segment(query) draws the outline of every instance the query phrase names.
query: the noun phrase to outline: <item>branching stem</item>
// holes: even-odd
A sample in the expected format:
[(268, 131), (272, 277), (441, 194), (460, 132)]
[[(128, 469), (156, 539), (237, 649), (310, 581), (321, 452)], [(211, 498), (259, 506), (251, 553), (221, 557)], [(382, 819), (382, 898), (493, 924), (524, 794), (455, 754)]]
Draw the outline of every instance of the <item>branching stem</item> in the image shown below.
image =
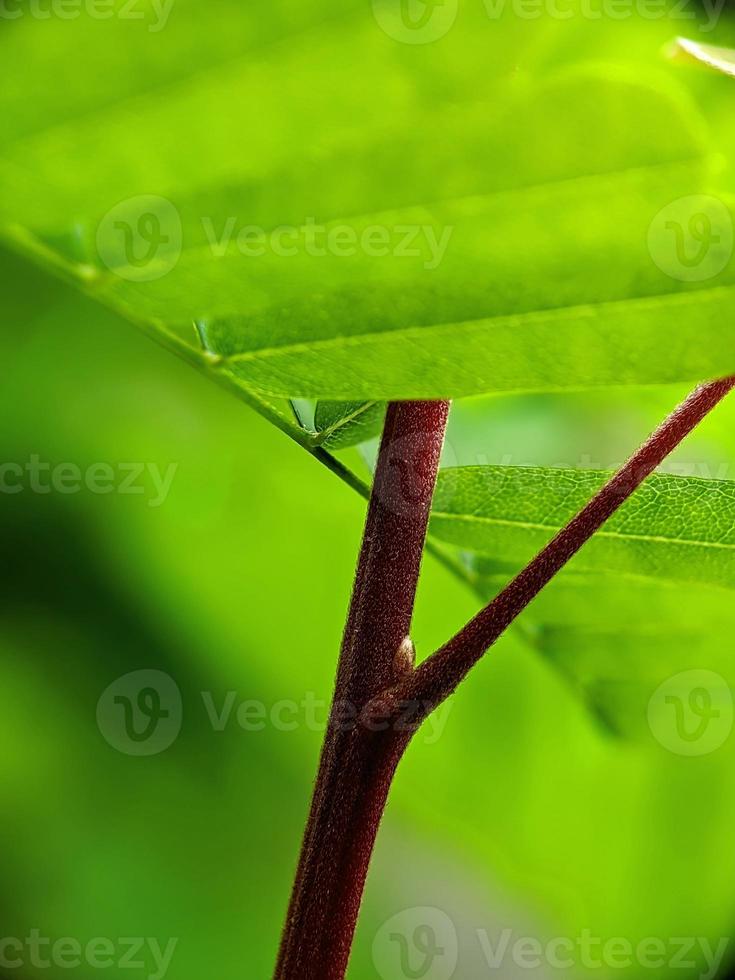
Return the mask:
[(479, 613), (457, 634), (386, 695), (382, 696), (366, 713), (366, 717), (385, 715), (387, 707), (405, 719), (407, 706), (413, 706), (413, 715), (418, 724), (452, 693), (472, 668), (527, 606), (682, 441), (735, 386), (735, 376), (700, 385), (665, 421), (618, 472), (489, 605)]
[(417, 726), (448, 696), (523, 610), (671, 452), (735, 386), (735, 376), (699, 386), (564, 529), (539, 554), (486, 608), (416, 669), (409, 634), (423, 548), (449, 406), (447, 402), (408, 402), (389, 405), (337, 675), (334, 700), (275, 976), (277, 980), (344, 980), (368, 868), (394, 772)]

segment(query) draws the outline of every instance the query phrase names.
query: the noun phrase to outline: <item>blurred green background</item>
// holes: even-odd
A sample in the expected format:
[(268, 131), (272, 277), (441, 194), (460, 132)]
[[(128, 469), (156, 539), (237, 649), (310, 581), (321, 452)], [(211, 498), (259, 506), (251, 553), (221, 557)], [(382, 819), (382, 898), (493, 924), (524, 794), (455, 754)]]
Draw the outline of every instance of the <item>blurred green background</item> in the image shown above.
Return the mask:
[[(229, 692), (272, 709), (278, 702), (328, 698), (363, 520), (361, 500), (265, 422), (120, 321), (9, 255), (2, 255), (4, 309), (18, 328), (4, 342), (2, 460), (25, 463), (33, 453), (52, 465), (139, 462), (178, 467), (163, 505), (148, 506), (155, 493), (3, 494), (2, 752), (3, 936), (25, 936), (35, 927), (48, 937), (151, 937), (180, 939), (168, 975), (173, 978), (267, 976), (272, 965), (322, 735), (301, 719), (294, 731), (269, 722), (263, 731), (244, 731), (233, 716), (223, 731), (213, 731), (201, 692), (209, 692), (219, 713)], [(487, 976), (476, 930), (532, 936), (658, 937), (728, 937), (735, 922), (733, 741), (702, 759), (686, 759), (668, 752), (650, 736), (633, 743), (606, 733), (559, 675), (512, 631), (458, 694), (441, 730), (418, 737), (400, 772), (373, 866), (351, 976), (374, 977), (373, 941), (385, 919), (416, 906), (439, 907), (455, 922), (460, 936), (460, 978)], [(573, 462), (588, 454), (619, 460), (681, 395), (680, 390), (660, 389), (637, 394), (491, 399), (458, 405), (449, 438), (450, 462)], [(168, 750), (144, 759), (127, 755), (106, 741), (96, 724), (97, 699), (117, 677), (144, 668), (166, 671), (181, 689), (184, 726)], [(477, 599), (428, 559), (416, 616), (418, 654), (428, 652), (476, 608)], [(735, 405), (729, 404), (679, 451), (680, 465), (733, 466)], [(713, 633), (708, 642), (727, 655), (732, 637)], [(714, 591), (714, 602), (729, 606), (729, 594)], [(153, 974), (151, 960), (129, 975)], [(609, 975), (651, 975), (634, 968)]]
[[(124, 936), (178, 941), (166, 975), (172, 980), (260, 978), (271, 974), (323, 732), (308, 722), (303, 702), (327, 702), (365, 513), (362, 501), (278, 431), (110, 313), (10, 253), (0, 253), (4, 319), (0, 462), (24, 465), (34, 456), (51, 467), (137, 464), (176, 469), (161, 506), (149, 477), (140, 493), (1, 493), (0, 516), (6, 557), (2, 565), (0, 812), (1, 937), (108, 938), (118, 950)], [(372, 869), (350, 975), (356, 980), (382, 975), (384, 923), (422, 907), (441, 909), (459, 938), (459, 980), (488, 976), (481, 937), (596, 937), (637, 941), (678, 937), (703, 937), (715, 948), (735, 931), (735, 738), (699, 759), (668, 752), (645, 727), (645, 695), (635, 740), (605, 727), (561, 673), (516, 628), (503, 638), (438, 722), (417, 738), (399, 772)], [(663, 389), (480, 399), (455, 406), (445, 462), (608, 466), (621, 460), (684, 393)], [(183, 707), (182, 731), (164, 751), (144, 758), (122, 752), (98, 717), (99, 698), (117, 679), (142, 669), (163, 671), (177, 684)], [(538, 58), (550, 64), (586, 58), (588, 40), (607, 60), (656, 63), (660, 45), (682, 26), (674, 21), (609, 22), (536, 39)], [(417, 609), (415, 639), (420, 657), (433, 649), (477, 609), (479, 598), (427, 558)], [(727, 591), (687, 589), (685, 597), (697, 632), (696, 651), (682, 668), (710, 666), (735, 685)], [(726, 404), (682, 447), (672, 465), (703, 475), (731, 477), (735, 458), (735, 403)], [(690, 85), (726, 153), (732, 140), (730, 89), (693, 72)], [(707, 976), (701, 956), (692, 967), (569, 970), (568, 976)], [(63, 106), (65, 85), (78, 86), (77, 101), (95, 103), (67, 63), (68, 78), (51, 73), (38, 83)], [(511, 38), (531, 27), (519, 21), (492, 42), (493, 72), (508, 70)], [(43, 969), (27, 962), (6, 977), (97, 976), (98, 968)], [(134, 88), (136, 66), (125, 51), (107, 80), (109, 91)], [(269, 717), (260, 732), (239, 726), (235, 710), (244, 701), (261, 704)], [(142, 70), (167, 78), (163, 49), (152, 44), (137, 54)], [(12, 92), (17, 79), (8, 72), (17, 128), (32, 118), (31, 92)], [(227, 38), (226, 24), (208, 29), (202, 14), (202, 50)], [(506, 961), (498, 976), (559, 976), (547, 968), (529, 971)], [(157, 976), (148, 949), (124, 975)], [(735, 32), (727, 11), (706, 41), (731, 40)], [(212, 725), (206, 705), (220, 712), (227, 702), (236, 706), (221, 732)], [(590, 621), (606, 596), (590, 594)], [(632, 603), (640, 586), (621, 586)]]

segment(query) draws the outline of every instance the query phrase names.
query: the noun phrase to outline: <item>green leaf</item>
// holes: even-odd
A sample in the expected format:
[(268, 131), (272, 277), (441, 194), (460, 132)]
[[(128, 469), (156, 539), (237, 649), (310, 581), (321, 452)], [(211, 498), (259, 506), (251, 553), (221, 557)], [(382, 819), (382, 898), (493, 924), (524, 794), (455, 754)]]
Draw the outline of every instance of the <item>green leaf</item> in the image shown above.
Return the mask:
[(339, 449), (357, 445), (379, 434), (382, 429), (386, 408), (385, 403), (373, 402), (337, 402), (319, 401), (315, 413), (315, 424), (319, 443), (329, 449)]
[[(489, 28), (486, 9), (467, 10), (442, 42), (440, 58), (430, 48), (399, 43), (369, 5), (329, 0), (226, 3), (214, 25), (192, 0), (178, 0), (166, 30), (116, 20), (21, 20), (3, 35), (0, 47), (9, 84), (0, 96), (0, 231), (10, 244), (68, 278), (145, 329), (198, 350), (191, 322), (204, 323), (220, 373), (268, 396), (353, 401), (695, 379), (735, 369), (735, 343), (721, 326), (731, 321), (735, 277), (728, 251), (730, 212), (717, 201), (663, 211), (703, 189), (707, 149), (700, 120), (681, 91), (645, 68), (568, 67), (570, 34), (604, 47), (609, 34), (585, 23), (506, 18)], [(684, 231), (702, 213), (711, 225), (704, 264), (687, 265), (703, 243), (696, 239), (678, 263), (672, 220)], [(34, 86), (40, 71), (61, 75), (72, 62), (76, 68), (68, 86)], [(657, 50), (648, 25), (638, 24), (636, 49)], [(596, 47), (579, 43), (586, 58)]]
[[(732, 588), (735, 584), (735, 482), (657, 475), (650, 477), (580, 552), (570, 566), (573, 570), (606, 571), (666, 580), (698, 582)], [(490, 466), (454, 468), (440, 472), (431, 525), (432, 534), (448, 542), (520, 566), (532, 558), (586, 503), (610, 476), (598, 471)]]

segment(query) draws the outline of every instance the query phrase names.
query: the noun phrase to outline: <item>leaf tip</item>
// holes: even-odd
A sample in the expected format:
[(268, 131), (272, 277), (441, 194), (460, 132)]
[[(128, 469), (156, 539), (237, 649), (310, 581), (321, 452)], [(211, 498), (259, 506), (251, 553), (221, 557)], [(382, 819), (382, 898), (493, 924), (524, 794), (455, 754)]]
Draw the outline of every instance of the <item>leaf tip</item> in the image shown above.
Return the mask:
[(665, 47), (665, 54), (672, 62), (691, 65), (699, 65), (735, 77), (735, 50), (700, 43), (688, 38), (678, 36)]

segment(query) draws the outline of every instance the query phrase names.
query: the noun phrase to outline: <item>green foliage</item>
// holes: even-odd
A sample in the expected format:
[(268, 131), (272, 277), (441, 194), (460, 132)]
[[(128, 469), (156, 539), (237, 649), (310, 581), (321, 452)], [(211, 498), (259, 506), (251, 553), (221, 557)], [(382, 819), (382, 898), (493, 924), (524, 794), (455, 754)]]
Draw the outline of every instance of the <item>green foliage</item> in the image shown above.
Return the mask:
[[(676, 399), (666, 390), (651, 409), (638, 385), (696, 381), (735, 370), (732, 163), (729, 81), (713, 73), (692, 81), (698, 107), (658, 51), (675, 32), (672, 22), (507, 17), (490, 24), (482, 4), (465, 5), (455, 31), (428, 48), (396, 44), (357, 0), (221, 0), (215, 12), (194, 0), (178, 0), (164, 31), (119, 21), (21, 19), (0, 31), (5, 81), (0, 92), (0, 236), (45, 274), (4, 256), (10, 375), (3, 393), (6, 459), (40, 446), (54, 458), (175, 458), (183, 481), (161, 512), (136, 511), (134, 502), (14, 500), (4, 524), (13, 555), (3, 613), (6, 746), (22, 734), (22, 756), (5, 749), (1, 776), (19, 803), (2, 825), (19, 847), (9, 863), (15, 930), (50, 921), (58, 931), (180, 934), (187, 938), (177, 977), (242, 974), (267, 974), (320, 735), (227, 740), (216, 750), (199, 714), (171, 754), (138, 769), (97, 742), (91, 719), (97, 695), (114, 676), (150, 660), (175, 673), (192, 705), (203, 686), (272, 698), (328, 694), (363, 512), (306, 457), (287, 453), (268, 430), (119, 328), (125, 317), (239, 397), (360, 490), (362, 465), (353, 449), (378, 433), (386, 399), (494, 394), (496, 401), (454, 407), (458, 428), (476, 432), (520, 391), (527, 416), (562, 432), (580, 388), (602, 389), (588, 417), (597, 452), (604, 453), (607, 386), (627, 385), (644, 433)], [(457, 915), (483, 891), (475, 926), (512, 892), (545, 909), (556, 936), (586, 927), (607, 935), (720, 934), (732, 924), (732, 746), (689, 768), (655, 739), (645, 713), (657, 686), (678, 672), (705, 667), (735, 685), (731, 650), (735, 491), (731, 482), (658, 475), (644, 488), (534, 604), (457, 698), (446, 734), (406, 760), (389, 825), (396, 857), (415, 844), (417, 827), (437, 851), (452, 834), (459, 877)], [(431, 531), (455, 580), (427, 561), (417, 627), (418, 652), (427, 653), (503, 585), (599, 487), (603, 473), (491, 463), (441, 473)], [(354, 976), (373, 977), (370, 940), (389, 906), (446, 902), (445, 865), (414, 895), (397, 861), (379, 858)], [(677, 266), (669, 225), (686, 228), (693, 195), (716, 240), (700, 277)], [(701, 450), (735, 462), (730, 406)], [(546, 447), (509, 421), (501, 433), (515, 452), (535, 459)], [(286, 225), (300, 231), (298, 254), (277, 254), (272, 233)], [(299, 424), (288, 399), (315, 401), (313, 426)], [(315, 226), (324, 228), (327, 255), (302, 247)], [(689, 45), (688, 55), (709, 65), (720, 46)], [(221, 898), (210, 919), (201, 912), (202, 889)], [(86, 680), (83, 694), (68, 683), (69, 668)], [(51, 282), (47, 272), (73, 282), (76, 294)], [(55, 869), (34, 888), (35, 867)], [(36, 703), (33, 719), (17, 706)]]
[[(8, 888), (14, 899), (5, 911), (5, 933), (24, 936), (34, 926), (54, 936), (181, 936), (170, 978), (269, 974), (322, 734), (312, 729), (245, 731), (233, 716), (221, 733), (209, 726), (200, 691), (210, 691), (219, 711), (228, 692), (266, 705), (329, 697), (364, 512), (363, 503), (274, 430), (118, 320), (18, 261), (2, 255), (3, 298), (19, 329), (5, 356), (3, 459), (24, 461), (32, 451), (51, 461), (153, 460), (180, 464), (170, 497), (156, 510), (138, 496), (2, 496), (3, 533), (8, 553), (2, 592), (2, 774)], [(658, 744), (645, 723), (645, 704), (665, 675), (705, 664), (735, 684), (730, 647), (731, 593), (714, 588), (664, 587), (616, 577), (578, 573), (557, 582), (499, 644), (435, 726), (428, 726), (403, 763), (372, 871), (353, 967), (354, 980), (375, 980), (372, 939), (388, 916), (427, 902), (479, 930), (507, 924), (525, 934), (577, 935), (584, 927), (601, 936), (728, 935), (735, 858), (731, 849), (734, 743), (699, 761), (677, 757)], [(583, 443), (585, 423), (603, 460), (615, 459), (622, 411), (611, 392), (593, 396), (503, 399), (455, 405), (451, 440), (463, 460), (469, 440), (510, 439), (519, 455), (568, 459)], [(185, 702), (184, 731), (167, 753), (133, 760), (108, 746), (93, 723), (97, 697), (114, 678), (143, 666), (156, 666), (175, 677)], [(479, 600), (426, 558), (414, 633), (420, 657), (436, 647), (476, 609)], [(726, 404), (696, 445), (702, 459), (735, 461), (731, 406)], [(675, 402), (678, 393), (667, 390), (638, 397), (629, 429), (642, 434)], [(483, 582), (484, 595), (493, 595), (514, 570), (510, 567)]]
[(385, 404), (374, 402), (337, 402), (319, 401), (315, 411), (315, 426), (320, 444), (334, 450), (357, 445), (378, 434), (381, 430), (385, 414)]
[[(503, 21), (503, 45), (516, 44), (511, 63), (526, 71), (509, 83), (497, 51), (493, 65), (471, 39), (481, 8), (461, 20), (438, 61), (387, 37), (364, 7), (339, 5), (314, 0), (296, 14), (291, 3), (231, 5), (204, 29), (194, 3), (180, 0), (167, 30), (151, 34), (123, 22), (19, 22), (6, 42), (4, 63), (12, 84), (0, 102), (6, 124), (0, 144), (0, 219), (8, 242), (77, 281), (100, 301), (165, 339), (173, 335), (197, 357), (194, 319), (206, 330), (211, 350), (227, 357), (220, 370), (269, 395), (339, 400), (461, 396), (485, 392), (694, 380), (735, 370), (735, 353), (719, 326), (732, 315), (735, 265), (718, 261), (706, 279), (670, 277), (660, 255), (672, 247), (654, 218), (673, 201), (707, 188), (710, 151), (701, 122), (679, 84), (645, 66), (576, 65), (540, 56), (574, 32), (591, 33), (590, 23), (528, 22)], [(43, 88), (29, 113), (24, 97), (37, 70), (55, 71), (73, 60), (77, 66), (73, 85)], [(114, 67), (144, 59), (155, 67), (150, 76)], [(714, 216), (713, 237), (722, 236), (731, 219), (726, 208)], [(281, 35), (286, 21), (292, 29), (268, 55), (255, 53)], [(583, 52), (605, 50), (604, 38)], [(300, 43), (310, 29), (316, 46)]]
[[(696, 581), (717, 586), (735, 587), (735, 482), (661, 475), (654, 475), (630, 498), (572, 562), (573, 570), (617, 572), (662, 580)], [(465, 549), (484, 553), (519, 568), (532, 558), (602, 487), (611, 474), (592, 471), (526, 467), (475, 467), (445, 469), (439, 476), (431, 527), (435, 536)]]

